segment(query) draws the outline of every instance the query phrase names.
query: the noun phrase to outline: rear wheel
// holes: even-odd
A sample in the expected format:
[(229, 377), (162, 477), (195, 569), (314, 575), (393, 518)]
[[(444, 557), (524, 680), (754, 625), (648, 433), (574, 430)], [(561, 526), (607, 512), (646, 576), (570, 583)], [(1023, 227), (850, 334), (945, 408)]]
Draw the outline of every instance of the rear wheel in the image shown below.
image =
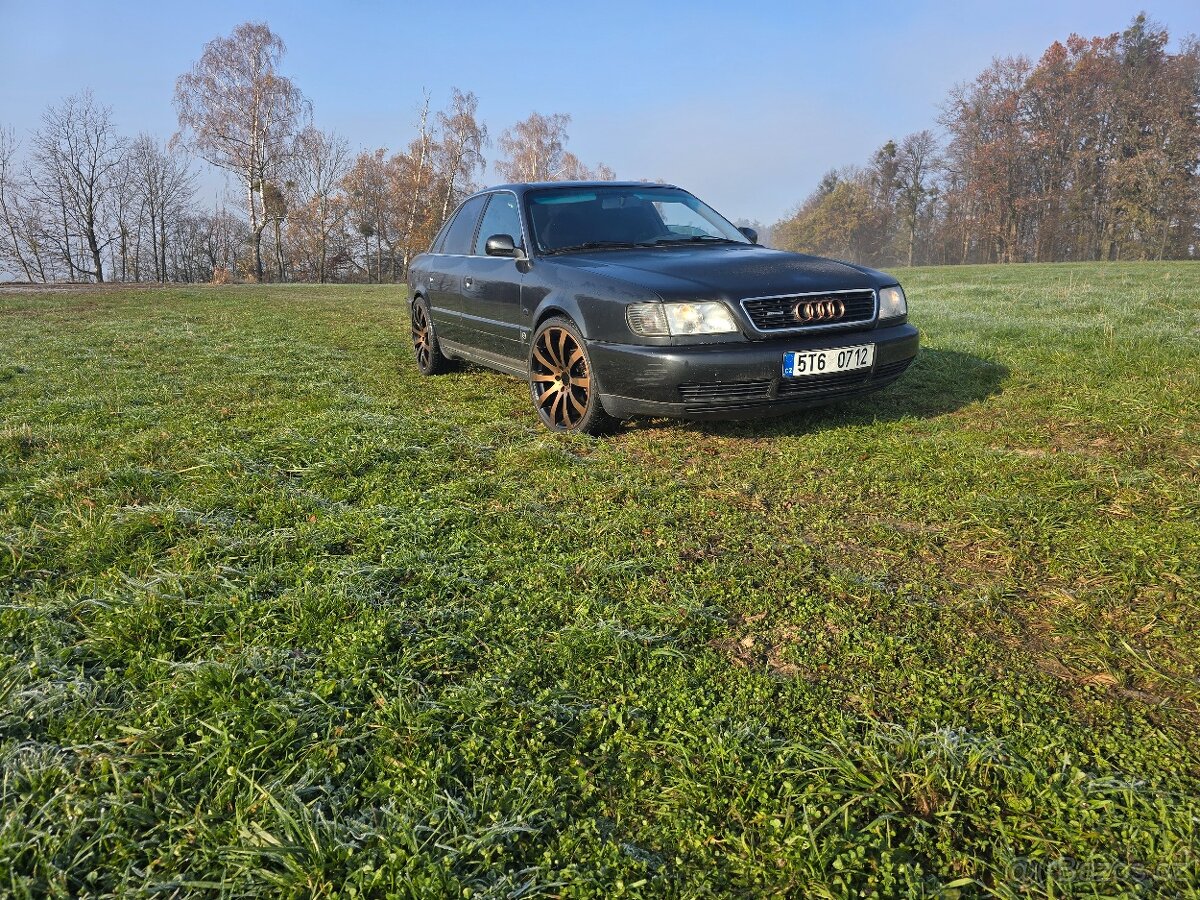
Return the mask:
[(430, 316), (428, 308), (423, 298), (418, 298), (412, 305), (412, 339), (418, 368), (423, 375), (437, 375), (450, 369), (450, 361), (441, 351), (439, 341)]
[(555, 317), (547, 320), (535, 332), (529, 360), (529, 377), (531, 397), (543, 424), (555, 431), (570, 431), (593, 435), (609, 433), (618, 422), (605, 412), (600, 402), (597, 383), (584, 340), (574, 325), (568, 319)]

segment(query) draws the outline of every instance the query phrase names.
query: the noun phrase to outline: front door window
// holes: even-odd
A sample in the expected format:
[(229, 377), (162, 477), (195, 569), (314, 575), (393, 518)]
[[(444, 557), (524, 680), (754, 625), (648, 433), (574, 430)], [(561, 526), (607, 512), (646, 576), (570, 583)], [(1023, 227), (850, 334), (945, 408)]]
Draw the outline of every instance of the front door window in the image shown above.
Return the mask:
[(517, 248), (523, 248), (520, 218), (515, 195), (505, 192), (493, 194), (482, 221), (474, 250), (474, 255), (486, 255), (486, 242), (489, 237), (500, 234), (506, 234), (511, 236)]

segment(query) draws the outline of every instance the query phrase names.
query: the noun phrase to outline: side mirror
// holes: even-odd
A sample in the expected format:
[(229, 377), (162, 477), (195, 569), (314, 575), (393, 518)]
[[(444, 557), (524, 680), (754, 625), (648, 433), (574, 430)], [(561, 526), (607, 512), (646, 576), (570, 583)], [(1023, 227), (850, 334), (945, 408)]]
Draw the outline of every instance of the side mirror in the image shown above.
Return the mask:
[(740, 227), (739, 230), (751, 243), (756, 244), (758, 243), (758, 234), (756, 230), (750, 227)]
[(514, 257), (518, 255), (517, 250), (512, 236), (507, 234), (495, 234), (488, 237), (485, 244), (485, 251), (488, 256)]

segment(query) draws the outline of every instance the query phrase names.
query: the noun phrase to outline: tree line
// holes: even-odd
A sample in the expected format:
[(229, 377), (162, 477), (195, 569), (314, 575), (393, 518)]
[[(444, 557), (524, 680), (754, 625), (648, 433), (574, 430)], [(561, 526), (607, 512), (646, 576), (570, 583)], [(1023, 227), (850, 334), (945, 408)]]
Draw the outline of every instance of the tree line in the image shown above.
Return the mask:
[(773, 242), (778, 246), (879, 265), (1192, 258), (1200, 256), (1200, 43), (1189, 37), (1174, 54), (1168, 51), (1169, 33), (1142, 14), (1123, 33), (1087, 39), (1075, 35), (1051, 45), (1036, 64), (1022, 56), (998, 58), (971, 82), (954, 87), (941, 110), (942, 139), (927, 129), (881, 146), (864, 166), (830, 171), (794, 213), (773, 227)]
[[(402, 150), (352, 150), (344, 138), (314, 125), (311, 105), (297, 85), (279, 71), (287, 48), (264, 23), (246, 23), (208, 43), (194, 66), (177, 79), (174, 100), (180, 129), (166, 142), (145, 133), (131, 139), (120, 134), (110, 110), (85, 91), (47, 109), (25, 147), (11, 128), (0, 128), (0, 273), (30, 281), (344, 281), (385, 282), (402, 280), (410, 259), (429, 245), (440, 226), (465, 196), (479, 188), (491, 142), (474, 94), (454, 89), (445, 108), (434, 110), (428, 93), (417, 113), (416, 134)], [(501, 134), (496, 168), (507, 181), (614, 178), (608, 166), (587, 167), (567, 148), (569, 115), (533, 113)], [(198, 159), (228, 173), (241, 199), (208, 207), (198, 197)]]
[[(473, 93), (454, 89), (445, 107), (435, 110), (427, 92), (415, 116), (415, 134), (403, 149), (352, 149), (344, 138), (314, 125), (312, 108), (297, 84), (280, 72), (286, 45), (265, 23), (245, 23), (208, 43), (196, 63), (176, 80), (174, 101), (179, 127), (169, 140), (121, 134), (109, 109), (85, 91), (45, 110), (41, 125), (22, 143), (11, 128), (0, 127), (0, 274), (30, 281), (399, 281), (462, 198), (480, 186), (492, 141)], [(1036, 64), (1022, 56), (998, 58), (974, 80), (953, 88), (942, 107), (940, 135), (928, 129), (882, 145), (865, 164), (829, 171), (797, 210), (769, 230), (774, 246), (850, 259), (878, 266), (1033, 261), (1195, 258), (1200, 252), (1200, 44), (1191, 37), (1170, 53), (1168, 31), (1139, 15), (1123, 33), (1087, 39), (1075, 35), (1051, 45)], [(603, 163), (591, 169), (567, 149), (570, 115), (533, 113), (498, 136), (496, 170), (504, 181), (614, 178)], [(202, 203), (198, 182), (202, 161), (226, 172), (237, 189), (236, 199)]]

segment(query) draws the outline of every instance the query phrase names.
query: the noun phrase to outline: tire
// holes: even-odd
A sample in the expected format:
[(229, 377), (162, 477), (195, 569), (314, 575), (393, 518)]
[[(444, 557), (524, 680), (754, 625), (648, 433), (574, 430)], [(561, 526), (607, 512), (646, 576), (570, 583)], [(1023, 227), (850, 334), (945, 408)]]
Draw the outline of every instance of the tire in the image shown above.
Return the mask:
[(575, 325), (570, 320), (560, 317), (552, 317), (543, 322), (534, 333), (528, 364), (530, 395), (541, 422), (551, 430), (596, 435), (611, 433), (619, 423), (606, 413), (600, 402), (598, 385), (585, 342)]
[(411, 311), (412, 339), (418, 368), (422, 375), (430, 376), (444, 373), (451, 368), (451, 361), (442, 353), (436, 332), (425, 299), (419, 297), (413, 302)]

